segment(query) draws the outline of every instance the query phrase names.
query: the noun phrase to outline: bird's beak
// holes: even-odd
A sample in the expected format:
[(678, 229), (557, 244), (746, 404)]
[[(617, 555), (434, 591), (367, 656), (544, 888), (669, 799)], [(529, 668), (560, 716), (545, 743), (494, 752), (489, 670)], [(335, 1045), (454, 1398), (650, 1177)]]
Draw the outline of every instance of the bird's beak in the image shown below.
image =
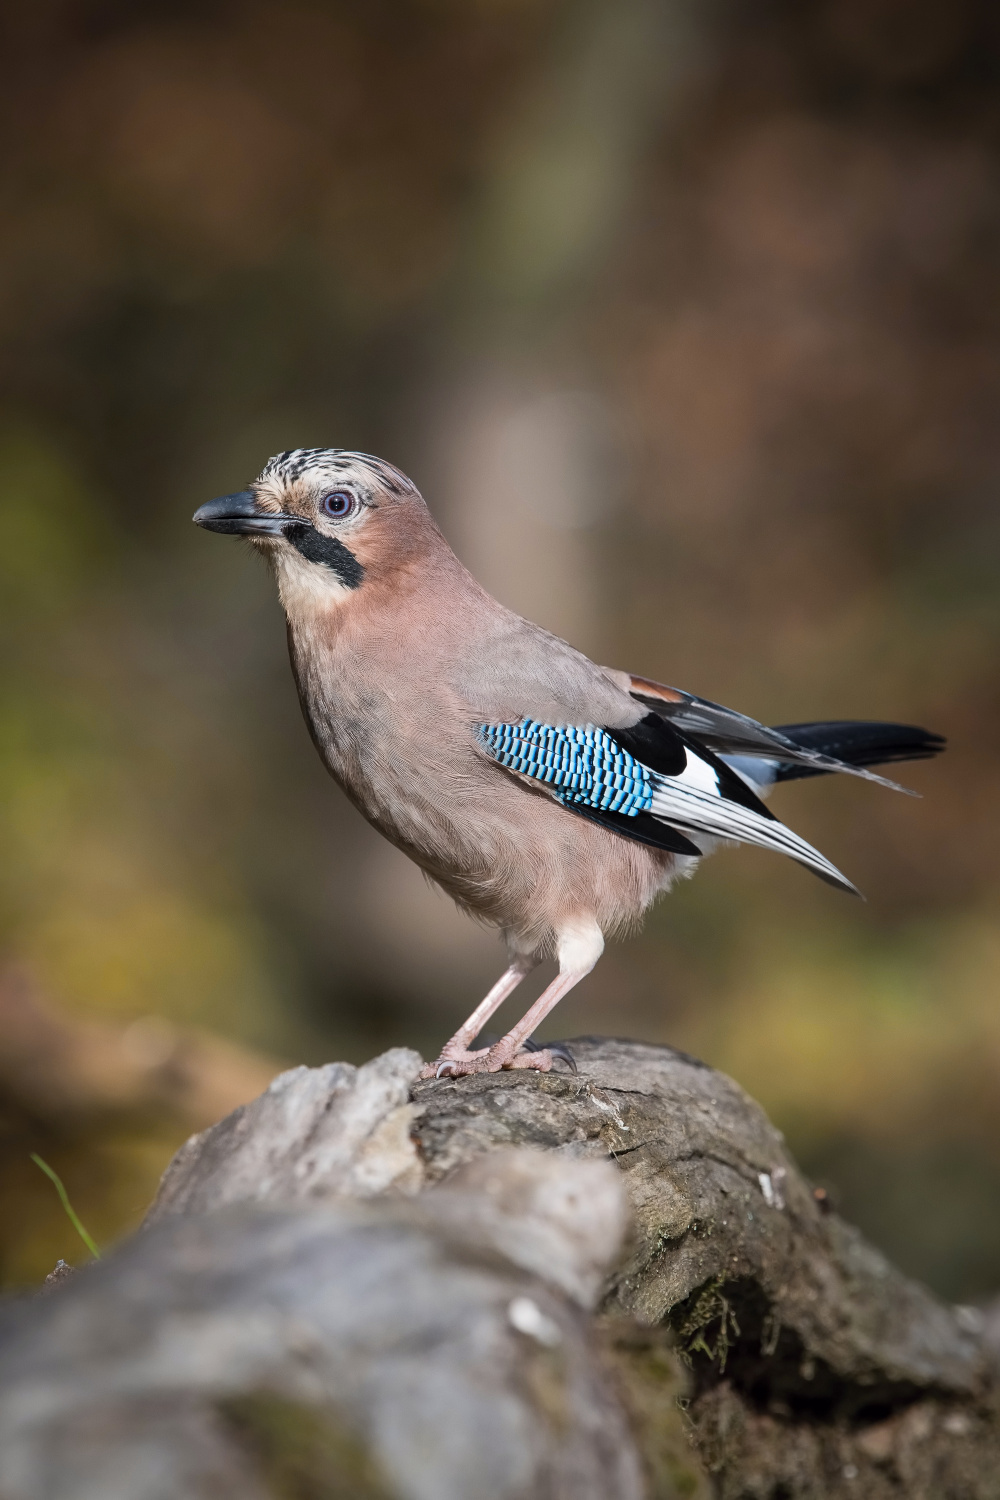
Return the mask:
[(295, 521), (295, 517), (279, 513), (261, 511), (257, 509), (256, 498), (252, 491), (246, 490), (211, 500), (199, 508), (193, 516), (194, 523), (208, 530), (221, 533), (254, 536), (282, 536), (286, 526)]

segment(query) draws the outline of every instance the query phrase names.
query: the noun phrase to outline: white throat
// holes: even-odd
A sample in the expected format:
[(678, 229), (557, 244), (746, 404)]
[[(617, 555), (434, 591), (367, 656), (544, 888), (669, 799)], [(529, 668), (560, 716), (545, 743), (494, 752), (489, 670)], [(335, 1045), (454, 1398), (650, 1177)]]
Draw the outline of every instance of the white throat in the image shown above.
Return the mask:
[(320, 563), (310, 562), (289, 546), (282, 546), (274, 550), (273, 559), (281, 603), (288, 618), (301, 619), (328, 612), (330, 608), (346, 601), (356, 591), (342, 583), (331, 569)]

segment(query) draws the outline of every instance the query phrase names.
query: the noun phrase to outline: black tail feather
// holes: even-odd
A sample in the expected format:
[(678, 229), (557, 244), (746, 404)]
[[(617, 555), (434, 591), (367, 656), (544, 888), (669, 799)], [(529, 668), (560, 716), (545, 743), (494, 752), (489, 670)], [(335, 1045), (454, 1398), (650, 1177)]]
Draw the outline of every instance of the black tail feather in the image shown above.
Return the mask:
[[(853, 766), (866, 767), (933, 757), (945, 748), (946, 740), (941, 736), (915, 726), (863, 721), (835, 721), (775, 726), (776, 730), (802, 749), (817, 751)], [(777, 782), (827, 774), (823, 769), (795, 763), (781, 763), (774, 777)]]

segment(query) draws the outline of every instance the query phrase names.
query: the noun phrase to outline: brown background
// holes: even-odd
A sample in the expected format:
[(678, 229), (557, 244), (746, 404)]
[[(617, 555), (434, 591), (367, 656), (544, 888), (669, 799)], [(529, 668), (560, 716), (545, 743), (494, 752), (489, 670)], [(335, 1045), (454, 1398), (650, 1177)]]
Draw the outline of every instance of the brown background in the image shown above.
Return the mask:
[(298, 714), (271, 582), (246, 550), (190, 526), (197, 503), (243, 485), (278, 448), (327, 444), (378, 451), (414, 475), (463, 558), (500, 597), (609, 663), (685, 686), (772, 722), (846, 716), (912, 719), (950, 736), (947, 759), (907, 771), (919, 803), (856, 783), (810, 782), (781, 791), (777, 809), (867, 892), (862, 906), (763, 852), (723, 852), (663, 905), (556, 1014), (549, 1035), (596, 1031), (673, 1041), (732, 1073), (768, 1106), (806, 1166), (903, 1266), (957, 1299), (994, 1292), (1000, 1282), (1000, 925), (997, 908), (1000, 387), (1000, 25), (986, 0), (733, 0), (343, 0), (339, 3), (39, 4), (5, 8), (0, 261), (0, 611), (2, 615), (0, 952), (0, 1277), (19, 1286), (84, 1253), (29, 1151), (57, 1166), (90, 1230), (104, 1242), (134, 1223), (178, 1140), (256, 1090), (281, 1063), (367, 1056), (397, 1042), (432, 1053), (496, 975), (502, 953), (366, 826), (322, 773)]

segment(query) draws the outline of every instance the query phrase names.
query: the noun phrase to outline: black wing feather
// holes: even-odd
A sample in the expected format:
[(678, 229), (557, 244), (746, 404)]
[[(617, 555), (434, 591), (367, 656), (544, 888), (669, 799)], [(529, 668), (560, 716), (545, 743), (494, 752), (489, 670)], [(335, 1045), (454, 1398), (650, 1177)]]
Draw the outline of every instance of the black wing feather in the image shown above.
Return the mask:
[(746, 782), (710, 749), (692, 735), (682, 733), (656, 712), (651, 712), (637, 724), (627, 729), (603, 729), (625, 750), (652, 770), (668, 776), (679, 776), (688, 764), (688, 752), (711, 767), (717, 776), (720, 795), (726, 800), (735, 802), (772, 821), (775, 817)]
[(634, 841), (663, 850), (701, 858), (703, 850), (677, 829), (645, 813), (629, 816), (619, 813), (589, 808), (584, 804), (564, 803), (566, 809)]
[[(946, 738), (916, 726), (866, 721), (831, 721), (777, 726), (775, 732), (804, 750), (818, 752), (855, 767), (865, 767), (934, 757), (946, 748)], [(782, 761), (775, 774), (775, 781), (785, 781), (825, 774), (824, 768)]]
[[(852, 760), (800, 738), (793, 738), (789, 730), (801, 731), (804, 737), (815, 727), (811, 725), (767, 727), (740, 713), (678, 689), (633, 676), (630, 696), (666, 719), (683, 735), (718, 754), (749, 756), (780, 762), (783, 768), (782, 779), (841, 771), (902, 791), (907, 790), (865, 768), (880, 760)], [(926, 747), (915, 754), (911, 751), (883, 757), (898, 760), (918, 758), (937, 752), (928, 745), (939, 738), (907, 726), (871, 726), (888, 728), (923, 737)], [(817, 727), (837, 731), (844, 729), (846, 724), (833, 723)], [(804, 768), (797, 774), (790, 769), (795, 764)]]
[[(687, 766), (689, 752), (712, 767), (718, 779), (721, 798), (740, 804), (772, 822), (775, 817), (744, 780), (711, 751), (681, 733), (656, 712), (651, 712), (637, 724), (627, 729), (603, 727), (605, 733), (625, 751), (653, 771), (665, 776), (679, 776)], [(674, 852), (697, 857), (704, 853), (692, 840), (674, 826), (646, 813), (630, 816), (574, 804), (567, 804), (570, 810), (635, 841)]]

